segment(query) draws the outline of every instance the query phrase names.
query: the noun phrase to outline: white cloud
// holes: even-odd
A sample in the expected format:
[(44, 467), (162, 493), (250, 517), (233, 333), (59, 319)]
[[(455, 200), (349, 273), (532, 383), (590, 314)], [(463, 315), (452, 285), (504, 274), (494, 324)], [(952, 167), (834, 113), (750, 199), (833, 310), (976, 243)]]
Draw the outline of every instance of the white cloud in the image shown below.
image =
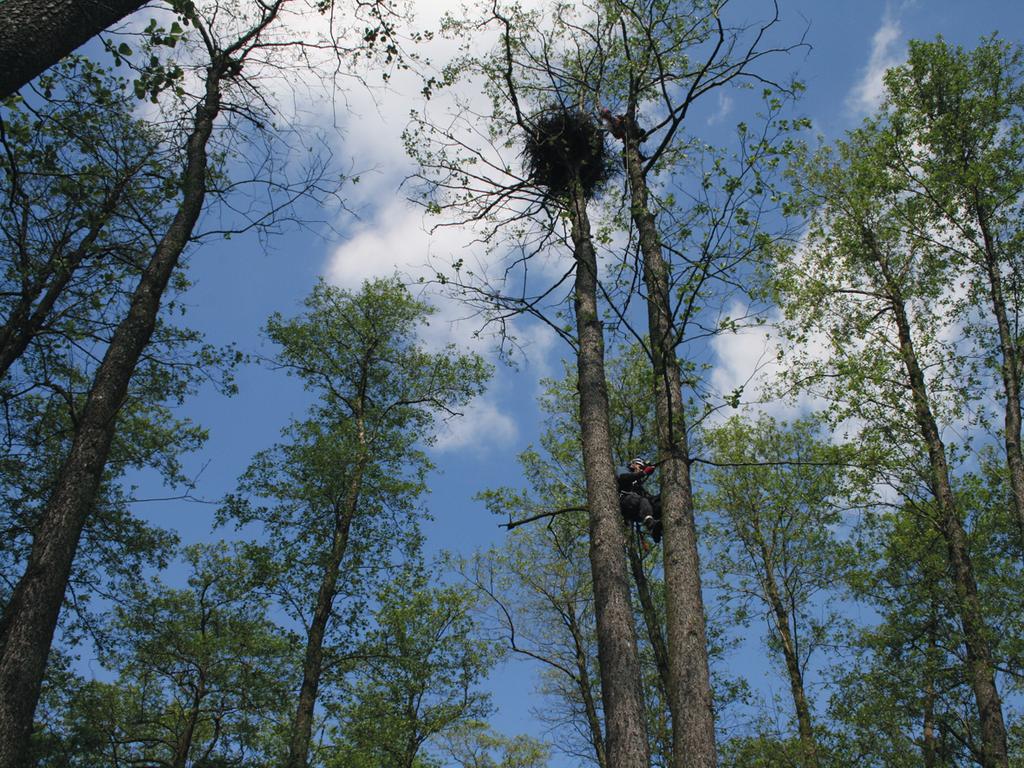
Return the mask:
[(444, 452), (457, 450), (472, 446), (484, 449), (506, 446), (515, 442), (518, 437), (518, 428), (512, 418), (506, 414), (491, 400), (481, 397), (465, 408), (463, 415), (443, 423), (438, 430), (438, 437), (434, 447), (436, 452)]
[[(398, 274), (413, 286), (420, 277), (426, 281), (421, 294), (438, 309), (424, 335), (429, 346), (436, 348), (452, 343), (465, 347), (483, 348), (493, 343), (476, 336), (484, 320), (475, 309), (446, 295), (435, 285), (428, 284), (436, 277), (436, 270), (448, 271), (453, 260), (464, 259), (467, 268), (480, 271), (487, 269), (492, 258), (473, 242), (474, 233), (464, 227), (443, 227), (430, 232), (426, 226), (434, 219), (424, 218), (423, 209), (399, 197), (393, 197), (391, 201), (374, 211), (372, 218), (350, 229), (350, 236), (332, 249), (323, 270), (327, 282), (349, 289), (358, 289), (364, 280)], [(513, 318), (508, 328), (532, 360), (542, 361), (557, 342), (555, 334), (545, 325), (522, 318)], [(539, 264), (542, 271), (549, 267)]]
[[(734, 333), (720, 333), (713, 337), (710, 343), (716, 362), (710, 381), (714, 391), (718, 393), (720, 403), (737, 389), (741, 389), (740, 412), (746, 416), (765, 414), (781, 420), (791, 420), (822, 409), (826, 406), (826, 400), (805, 391), (794, 392), (789, 396), (780, 397), (782, 377), (789, 362), (779, 354), (785, 351), (787, 345), (781, 338), (777, 325), (782, 322), (781, 313), (776, 309), (768, 313), (765, 324), (742, 328)], [(813, 334), (801, 345), (801, 351), (811, 359), (825, 359), (827, 342), (821, 335)], [(745, 317), (749, 311), (746, 305), (735, 301), (728, 309), (730, 318)], [(718, 410), (710, 419), (709, 424), (728, 417), (734, 412), (726, 406)]]
[(328, 282), (345, 288), (357, 289), (365, 279), (390, 275), (397, 272), (419, 275), (424, 273), (424, 266), (431, 251), (432, 241), (422, 222), (422, 210), (394, 194), (389, 201), (371, 212), (372, 218), (348, 228), (348, 237), (332, 249), (324, 268), (324, 274)]
[[(722, 333), (714, 337), (711, 345), (716, 355), (718, 363), (711, 377), (711, 382), (717, 391), (725, 395), (743, 387), (745, 400), (760, 399), (763, 390), (764, 379), (775, 366), (774, 362), (776, 342), (763, 326), (741, 329), (734, 333)], [(738, 315), (745, 310), (737, 305), (733, 311)]]
[[(744, 412), (762, 412), (781, 417), (789, 416), (802, 408), (769, 398), (767, 388), (781, 371), (776, 356), (779, 349), (779, 338), (772, 333), (769, 325), (743, 328), (734, 333), (721, 333), (712, 338), (710, 345), (715, 355), (716, 364), (710, 380), (713, 388), (723, 399), (740, 388)], [(730, 317), (743, 317), (748, 308), (738, 303), (730, 307)], [(712, 421), (728, 417), (732, 409), (720, 409)]]
[(883, 17), (881, 25), (873, 36), (870, 56), (860, 79), (851, 90), (847, 98), (847, 104), (850, 109), (859, 113), (873, 112), (881, 103), (884, 93), (883, 77), (886, 70), (901, 63), (903, 59), (902, 49), (897, 47), (902, 33), (899, 21), (893, 18), (891, 9), (887, 9)]
[(708, 126), (713, 126), (722, 122), (731, 113), (734, 103), (733, 97), (721, 91), (718, 93), (717, 110), (707, 120)]

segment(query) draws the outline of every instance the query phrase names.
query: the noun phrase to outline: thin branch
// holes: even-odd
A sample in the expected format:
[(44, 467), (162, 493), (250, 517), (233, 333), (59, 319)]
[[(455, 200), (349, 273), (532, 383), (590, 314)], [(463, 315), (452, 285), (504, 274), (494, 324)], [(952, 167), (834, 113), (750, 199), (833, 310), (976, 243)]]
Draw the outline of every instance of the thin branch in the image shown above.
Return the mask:
[(587, 507), (568, 507), (546, 512), (523, 519), (498, 525), (510, 530), (521, 525), (526, 524), (541, 519), (552, 517), (569, 512), (589, 511)]

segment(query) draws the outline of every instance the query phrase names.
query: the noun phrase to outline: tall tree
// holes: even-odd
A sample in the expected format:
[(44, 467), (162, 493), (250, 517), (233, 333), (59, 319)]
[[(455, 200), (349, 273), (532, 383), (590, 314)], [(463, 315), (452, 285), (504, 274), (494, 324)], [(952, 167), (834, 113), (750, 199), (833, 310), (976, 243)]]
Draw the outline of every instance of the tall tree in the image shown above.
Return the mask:
[(359, 582), (371, 585), (370, 574), (389, 562), (392, 548), (417, 533), (412, 519), (430, 463), (421, 449), (433, 440), (435, 421), (450, 417), (482, 390), (489, 368), (477, 355), (457, 353), (453, 346), (436, 353), (425, 350), (416, 332), (434, 310), (414, 297), (395, 279), (368, 281), (357, 293), (319, 283), (307, 299), (305, 313), (289, 320), (275, 314), (268, 322), (267, 335), (280, 346), (277, 364), (302, 379), (306, 388), (319, 396), (308, 417), (286, 429), (291, 441), (258, 454), (241, 480), (240, 494), (223, 510), (241, 524), (258, 521), (280, 546), (274, 556), (306, 633), (302, 680), (290, 733), (287, 765), (296, 768), (308, 763), (317, 697), (332, 638), (339, 628), (340, 594), (360, 594)]
[[(1002, 396), (1003, 443), (1011, 491), (1008, 505), (1018, 527), (1024, 552), (1024, 459), (1021, 446), (1021, 376), (1023, 359), (1018, 338), (1021, 254), (1020, 250), (1022, 201), (1020, 191), (1024, 178), (1024, 51), (1019, 47), (990, 37), (968, 52), (943, 40), (910, 42), (908, 62), (886, 74), (886, 99), (881, 116), (889, 128), (890, 141), (885, 161), (894, 183), (903, 185), (908, 193), (921, 198), (932, 215), (921, 220), (922, 228), (911, 235), (946, 255), (950, 269), (968, 276), (963, 297), (950, 308), (961, 317), (969, 339), (990, 359)], [(979, 318), (978, 307), (987, 307)]]
[[(716, 765), (714, 720), (691, 473), (690, 426), (684, 403), (683, 380), (678, 349), (700, 323), (698, 307), (707, 300), (708, 286), (720, 279), (731, 280), (745, 258), (765, 240), (759, 223), (766, 198), (766, 172), (786, 148), (772, 119), (766, 122), (764, 132), (748, 134), (742, 125), (740, 138), (742, 160), (732, 172), (720, 156), (702, 179), (704, 193), (715, 186), (716, 176), (722, 181), (722, 198), (713, 205), (696, 205), (679, 229), (704, 233), (690, 247), (663, 235), (658, 220), (659, 209), (671, 210), (652, 194), (653, 182), (667, 167), (669, 177), (686, 149), (681, 130), (692, 106), (713, 92), (734, 83), (755, 82), (781, 92), (787, 91), (756, 70), (759, 60), (794, 47), (773, 47), (766, 40), (778, 20), (777, 4), (765, 23), (731, 27), (722, 20), (728, 10), (723, 3), (618, 0), (597, 6), (606, 17), (600, 25), (605, 28), (605, 80), (592, 84), (610, 132), (621, 144), (628, 198), (626, 205), (640, 251), (646, 295), (650, 359), (653, 369), (662, 505), (667, 606), (666, 629), (673, 718), (673, 767)], [(770, 96), (769, 115), (781, 107), (778, 97)], [(680, 265), (673, 264), (672, 254), (681, 254)]]
[[(53, 493), (37, 529), (31, 559), (0, 620), (0, 692), (4, 702), (0, 717), (0, 764), (6, 768), (23, 764), (32, 718), (58, 613), (82, 529), (93, 503), (114, 433), (117, 414), (135, 366), (151, 335), (163, 292), (201, 212), (206, 187), (207, 145), (221, 103), (221, 81), (230, 75), (231, 51), (217, 50), (211, 40), (212, 62), (206, 82), (206, 93), (198, 108), (188, 142), (185, 171), (182, 177), (182, 203), (172, 224), (154, 252), (133, 297), (131, 308), (112, 340), (96, 378), (73, 445)], [(251, 40), (245, 36), (236, 40), (239, 49)]]
[[(964, 660), (982, 727), (982, 765), (988, 768), (1008, 765), (1006, 730), (989, 630), (980, 598), (964, 515), (954, 491), (952, 456), (941, 436), (942, 419), (954, 419), (965, 388), (951, 388), (950, 379), (962, 371), (961, 360), (943, 339), (940, 329), (947, 274), (941, 252), (913, 236), (929, 213), (919, 198), (905, 196), (902, 185), (887, 172), (884, 159), (890, 137), (883, 123), (871, 122), (837, 144), (837, 157), (822, 152), (808, 169), (807, 188), (816, 211), (805, 249), (782, 269), (781, 295), (795, 335), (803, 340), (817, 333), (825, 349), (807, 348), (800, 356), (809, 366), (796, 365), (790, 370), (807, 385), (819, 385), (832, 404), (832, 417), (856, 417), (863, 425), (861, 436), (889, 449), (890, 466), (900, 467), (906, 484), (925, 483), (935, 501), (934, 523), (946, 546), (959, 619), (963, 626)], [(897, 461), (900, 450), (908, 454), (903, 462)]]
[(477, 687), (495, 661), (494, 645), (479, 636), (471, 612), (477, 596), (464, 587), (432, 585), (438, 576), (413, 557), (378, 594), (373, 627), (362, 650), (365, 661), (355, 666), (345, 683), (337, 715), (339, 739), (335, 756), (327, 765), (410, 768), (426, 765), (425, 746), (443, 735), (486, 716), (490, 709), (489, 695)]
[[(164, 143), (165, 133), (136, 119), (124, 98), (123, 83), (90, 62), (71, 57), (39, 80), (30, 99), (12, 99), (0, 109), (3, 121), (4, 204), (0, 207), (0, 271), (3, 288), (0, 337), (0, 392), (4, 413), (0, 472), (5, 490), (0, 508), (0, 580), (0, 604), (6, 605), (29, 557), (33, 535), (73, 439), (97, 365), (126, 306), (159, 228), (170, 222), (165, 205), (173, 198), (177, 151)], [(142, 523), (129, 511), (129, 493), (118, 481), (129, 468), (154, 468), (170, 485), (183, 482), (180, 453), (199, 447), (206, 433), (173, 411), (199, 384), (220, 380), (224, 355), (200, 343), (201, 335), (178, 322), (157, 323), (148, 349), (125, 394), (119, 425), (69, 579), (62, 623), (71, 643), (91, 621), (90, 598), (123, 595), (123, 585), (139, 579), (141, 569), (166, 561), (174, 537)], [(182, 279), (172, 285), (167, 298), (172, 303), (188, 283)], [(230, 390), (230, 376), (218, 382)]]
[(713, 571), (719, 579), (715, 587), (730, 598), (738, 617), (763, 612), (768, 629), (766, 644), (780, 658), (788, 681), (801, 751), (799, 765), (814, 768), (822, 764), (805, 674), (811, 655), (834, 635), (837, 614), (818, 605), (836, 595), (836, 582), (843, 569), (844, 554), (832, 531), (841, 520), (842, 502), (838, 465), (840, 452), (821, 442), (811, 419), (786, 425), (764, 416), (752, 424), (735, 417), (707, 433), (709, 472), (701, 504), (718, 517), (707, 529)]
[[(605, 747), (609, 764), (632, 767), (649, 763), (635, 624), (630, 602), (629, 577), (622, 554), (625, 543), (620, 517), (611, 444), (597, 252), (588, 207), (607, 176), (603, 137), (593, 118), (593, 106), (567, 73), (594, 64), (591, 50), (562, 51), (560, 34), (547, 31), (553, 19), (489, 5), (484, 23), (496, 26), (502, 35), (500, 46), (488, 56), (463, 63), (462, 76), (479, 76), (493, 103), (486, 138), (492, 142), (485, 152), (454, 135), (459, 131), (422, 121), (419, 126), (422, 143), (409, 142), (421, 162), (431, 207), (486, 227), (494, 238), (502, 232), (515, 240), (517, 225), (526, 224), (529, 231), (513, 258), (513, 270), (493, 284), (485, 274), (476, 282), (473, 273), (440, 278), (459, 289), (464, 299), (485, 306), (490, 319), (504, 325), (510, 317), (529, 313), (555, 329), (573, 347), (577, 368), (578, 406), (590, 528), (590, 552), (606, 732)], [(525, 279), (534, 257), (556, 243), (572, 253), (571, 265), (553, 285)], [(505, 155), (511, 134), (522, 145), (524, 162), (515, 170)], [(525, 270), (523, 284), (510, 287), (509, 274)], [(558, 300), (552, 299), (571, 281), (572, 290)], [(568, 9), (559, 6), (550, 11), (555, 15)]]
[[(191, 238), (207, 197), (210, 141), (225, 103), (239, 114), (252, 118), (256, 127), (266, 124), (259, 119), (260, 103), (252, 79), (274, 63), (252, 56), (270, 45), (276, 49), (293, 38), (276, 23), (285, 6), (302, 0), (278, 0), (270, 3), (241, 7), (216, 3), (201, 10), (190, 8), (189, 19), (195, 35), (199, 93), (191, 100), (183, 87), (170, 90), (186, 98), (187, 123), (177, 201), (170, 224), (161, 236), (135, 288), (129, 306), (107, 346), (76, 427), (75, 436), (34, 533), (32, 552), (0, 620), (0, 767), (24, 766), (32, 718), (61, 604), (82, 531), (91, 512), (108, 457), (126, 391), (155, 327), (162, 297)], [(167, 85), (174, 84), (179, 67), (163, 65), (158, 58), (139, 90), (156, 98)], [(299, 195), (318, 192), (315, 178), (307, 180)]]
[(622, 555), (625, 544), (614, 477), (609, 406), (604, 359), (604, 341), (598, 306), (598, 265), (586, 209), (587, 197), (577, 172), (569, 196), (571, 232), (576, 262), (574, 300), (578, 339), (577, 372), (580, 413), (580, 434), (585, 473), (590, 526), (590, 554), (597, 623), (598, 651), (602, 678), (602, 698), (605, 715), (607, 756), (611, 764), (629, 768), (649, 763), (649, 749), (645, 730), (646, 718), (640, 685), (640, 671), (634, 622), (629, 597), (628, 577)]
[[(472, 146), (461, 135), (461, 119), (434, 130), (437, 145), (421, 153), (431, 191), (447, 194), (444, 204), (489, 222), (483, 238), (490, 240), (499, 229), (494, 221), (520, 225), (537, 211), (529, 175), (516, 173), (515, 164), (501, 157), (510, 131), (502, 126), (521, 124), (522, 111), (510, 93), (542, 109), (549, 102), (604, 119), (608, 132), (623, 142), (628, 193), (640, 196), (625, 203), (640, 239), (648, 302), (652, 358), (656, 369), (661, 480), (671, 534), (666, 539), (670, 692), (677, 765), (694, 758), (700, 766), (715, 764), (713, 715), (689, 471), (689, 454), (677, 351), (687, 331), (702, 335), (708, 330), (696, 309), (707, 303), (707, 284), (722, 275), (728, 283), (735, 267), (764, 244), (759, 218), (772, 203), (766, 178), (787, 146), (779, 135), (794, 126), (776, 120), (782, 101), (770, 95), (764, 132), (742, 130), (735, 166), (718, 153), (695, 187), (699, 203), (672, 222), (695, 245), (693, 254), (686, 251), (690, 242), (668, 242), (665, 251), (675, 255), (678, 270), (670, 269), (655, 216), (661, 202), (649, 194), (654, 176), (663, 171), (674, 182), (694, 166), (673, 163), (683, 157), (685, 142), (675, 140), (691, 103), (733, 81), (766, 79), (752, 71), (755, 62), (780, 48), (761, 47), (776, 19), (746, 29), (726, 28), (718, 15), (722, 4), (686, 3), (591, 3), (584, 9), (557, 2), (532, 17), (555, 30), (549, 34), (526, 14), (506, 13), (491, 3), (484, 12), (505, 29), (508, 42), (504, 54), (480, 66), (495, 106), (489, 147)], [(491, 307), (491, 317), (502, 323), (516, 313), (532, 313), (565, 336), (567, 310), (551, 310), (559, 284), (538, 286), (526, 278), (528, 256), (541, 252), (546, 238), (530, 231), (513, 267), (524, 276), (522, 293), (473, 284), (472, 273), (444, 277)], [(619, 325), (632, 330), (628, 293), (610, 304)], [(650, 108), (653, 126), (642, 131), (641, 110)], [(712, 201), (707, 191), (720, 185), (721, 200)], [(628, 107), (628, 114), (615, 115), (606, 105)], [(579, 263), (561, 277), (579, 279)], [(609, 286), (597, 284), (598, 294), (609, 295)], [(464, 163), (452, 161), (461, 149)], [(645, 156), (648, 138), (655, 149)], [(565, 216), (575, 226), (571, 207)]]

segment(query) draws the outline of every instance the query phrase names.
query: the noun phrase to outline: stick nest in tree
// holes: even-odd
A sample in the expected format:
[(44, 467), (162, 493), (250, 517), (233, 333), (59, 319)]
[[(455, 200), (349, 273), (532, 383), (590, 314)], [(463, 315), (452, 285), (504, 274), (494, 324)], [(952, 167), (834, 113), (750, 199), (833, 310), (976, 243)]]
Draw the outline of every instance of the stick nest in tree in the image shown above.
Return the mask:
[(584, 197), (589, 200), (611, 176), (612, 166), (605, 144), (603, 133), (593, 119), (585, 113), (557, 106), (540, 112), (534, 119), (528, 132), (524, 152), (528, 172), (532, 181), (547, 190), (551, 197), (564, 198), (572, 191), (574, 179), (578, 178)]

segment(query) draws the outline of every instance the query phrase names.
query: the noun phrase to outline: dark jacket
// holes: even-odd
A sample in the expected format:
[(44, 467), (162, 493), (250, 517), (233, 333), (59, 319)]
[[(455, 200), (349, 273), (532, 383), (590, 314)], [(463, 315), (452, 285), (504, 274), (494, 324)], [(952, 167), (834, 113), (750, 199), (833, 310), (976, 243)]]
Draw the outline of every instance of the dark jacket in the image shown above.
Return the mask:
[(628, 472), (617, 475), (617, 481), (618, 489), (620, 493), (632, 492), (646, 497), (650, 495), (643, 485), (649, 475), (643, 472)]

